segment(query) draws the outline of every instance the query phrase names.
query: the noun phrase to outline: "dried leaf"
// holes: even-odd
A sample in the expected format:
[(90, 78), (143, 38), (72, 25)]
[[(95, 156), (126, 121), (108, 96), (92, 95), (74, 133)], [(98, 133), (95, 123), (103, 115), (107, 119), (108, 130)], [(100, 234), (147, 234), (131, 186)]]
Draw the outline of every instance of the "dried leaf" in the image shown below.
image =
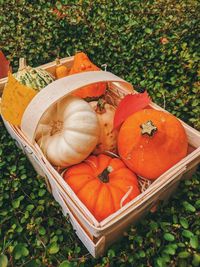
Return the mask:
[(19, 83), (11, 73), (9, 73), (8, 76), (8, 81), (3, 91), (2, 99), (1, 104), (1, 112), (4, 118), (9, 122), (14, 125), (20, 125), (23, 114), (25, 110), (29, 103), (32, 99), (37, 93), (36, 91)]
[(114, 128), (118, 128), (126, 119), (127, 118), (134, 113), (146, 107), (150, 103), (150, 99), (147, 92), (145, 91), (144, 93), (136, 94), (131, 94), (127, 95), (122, 99), (117, 108), (115, 113), (114, 122)]

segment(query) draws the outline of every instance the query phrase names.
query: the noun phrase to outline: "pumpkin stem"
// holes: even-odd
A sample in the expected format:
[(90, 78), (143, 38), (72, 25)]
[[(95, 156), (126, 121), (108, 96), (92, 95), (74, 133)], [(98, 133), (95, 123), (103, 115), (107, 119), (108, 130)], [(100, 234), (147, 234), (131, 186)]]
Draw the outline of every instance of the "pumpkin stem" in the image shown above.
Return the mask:
[(20, 71), (24, 69), (24, 67), (25, 69), (27, 65), (26, 64), (26, 59), (24, 58), (20, 58), (19, 61), (19, 69), (18, 70)]
[(148, 136), (152, 137), (157, 130), (157, 128), (153, 123), (151, 120), (148, 120), (147, 122), (140, 125), (140, 127), (142, 130), (141, 129), (141, 134), (143, 135), (147, 134)]
[(100, 114), (102, 114), (106, 112), (105, 107), (106, 101), (104, 99), (100, 98), (97, 103), (97, 105), (95, 111)]
[(104, 67), (104, 71), (107, 71), (107, 64), (105, 63), (106, 64), (102, 64), (101, 67)]
[(56, 58), (55, 62), (56, 60), (56, 66), (60, 66), (61, 64), (60, 59), (58, 58)]
[(98, 175), (98, 178), (104, 183), (108, 183), (109, 181), (109, 173), (112, 172), (113, 168), (110, 166), (109, 166), (103, 170), (103, 172)]
[(53, 135), (57, 133), (61, 132), (61, 131), (63, 128), (63, 122), (58, 120), (59, 121), (52, 121), (50, 124), (51, 128), (51, 132), (50, 135)]
[(75, 54), (79, 54), (83, 52), (79, 50), (75, 50)]

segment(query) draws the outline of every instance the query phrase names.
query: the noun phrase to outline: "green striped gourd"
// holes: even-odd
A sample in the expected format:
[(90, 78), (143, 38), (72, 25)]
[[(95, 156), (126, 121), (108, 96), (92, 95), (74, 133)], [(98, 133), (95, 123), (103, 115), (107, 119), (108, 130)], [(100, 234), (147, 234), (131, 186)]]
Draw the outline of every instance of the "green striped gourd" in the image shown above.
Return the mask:
[(36, 90), (37, 91), (39, 91), (55, 80), (55, 79), (50, 73), (43, 69), (39, 68), (33, 68), (29, 66), (26, 65), (26, 62), (24, 58), (20, 58), (19, 63), (19, 67), (18, 72), (17, 72), (13, 74), (16, 79), (21, 83), (26, 86)]

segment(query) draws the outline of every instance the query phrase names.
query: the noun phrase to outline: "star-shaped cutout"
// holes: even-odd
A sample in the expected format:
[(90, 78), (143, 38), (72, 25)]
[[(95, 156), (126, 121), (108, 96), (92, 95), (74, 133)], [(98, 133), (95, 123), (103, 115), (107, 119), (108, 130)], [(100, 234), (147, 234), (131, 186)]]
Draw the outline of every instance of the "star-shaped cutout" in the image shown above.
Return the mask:
[(151, 120), (148, 121), (140, 125), (141, 130), (142, 129), (141, 133), (143, 134), (141, 135), (147, 134), (149, 136), (153, 136), (153, 134), (157, 131), (157, 127), (155, 126)]

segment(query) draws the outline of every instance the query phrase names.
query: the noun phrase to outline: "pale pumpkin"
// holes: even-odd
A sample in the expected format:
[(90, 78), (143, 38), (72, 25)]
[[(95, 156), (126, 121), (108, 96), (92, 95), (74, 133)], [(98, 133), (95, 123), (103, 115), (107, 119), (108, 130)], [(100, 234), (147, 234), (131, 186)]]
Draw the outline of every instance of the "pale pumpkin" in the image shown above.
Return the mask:
[(115, 113), (115, 109), (116, 110), (114, 106), (109, 104), (104, 100), (102, 99), (97, 100), (99, 101), (94, 101), (90, 102), (90, 104), (96, 113), (100, 124), (100, 137), (97, 145), (94, 151), (92, 152), (95, 154), (99, 154), (108, 151), (115, 153), (117, 152), (117, 131), (113, 129), (113, 122)]
[(100, 132), (98, 119), (95, 113), (87, 102), (77, 97), (70, 95), (65, 98), (49, 109), (47, 111), (42, 118), (37, 128), (36, 140), (49, 161), (55, 166), (64, 167), (79, 163), (85, 159), (93, 151), (97, 144), (99, 137)]

